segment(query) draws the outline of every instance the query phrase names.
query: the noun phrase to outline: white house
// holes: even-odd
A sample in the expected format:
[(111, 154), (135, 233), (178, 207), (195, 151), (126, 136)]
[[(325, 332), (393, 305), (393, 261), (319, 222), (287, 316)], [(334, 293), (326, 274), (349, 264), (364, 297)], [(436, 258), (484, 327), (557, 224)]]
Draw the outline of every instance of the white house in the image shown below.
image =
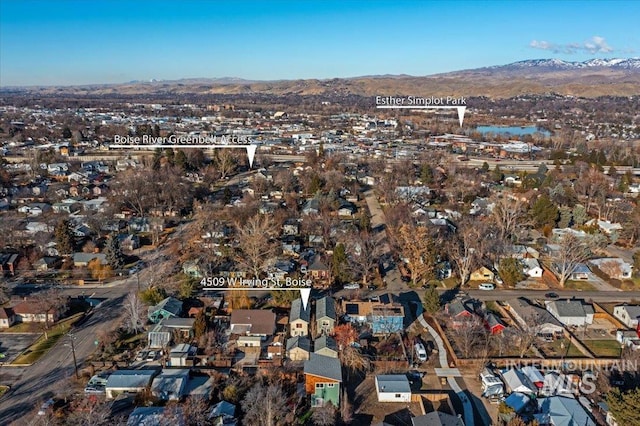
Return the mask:
[(640, 349), (640, 338), (638, 335), (637, 331), (633, 330), (618, 330), (616, 333), (616, 339), (620, 344), (631, 348), (634, 350)]
[(157, 370), (117, 370), (109, 376), (105, 389), (107, 399), (115, 399), (119, 394), (126, 393), (137, 393), (149, 388), (152, 380), (157, 374)]
[(608, 258), (592, 259), (589, 262), (611, 278), (620, 280), (625, 279), (630, 279), (632, 276), (634, 266), (626, 262), (623, 259), (615, 257)]
[(556, 319), (566, 326), (582, 326), (593, 323), (594, 311), (592, 304), (586, 304), (583, 300), (565, 299), (563, 300), (549, 301), (545, 302), (547, 311), (551, 313)]
[(640, 305), (628, 305), (619, 305), (614, 307), (613, 313), (614, 317), (627, 326), (627, 327), (635, 329), (638, 325), (640, 314)]
[(541, 278), (543, 274), (543, 270), (539, 263), (537, 259), (531, 258), (522, 258), (521, 262), (523, 266), (523, 272), (528, 276), (532, 278)]
[(377, 375), (375, 378), (376, 391), (379, 402), (411, 402), (411, 391), (408, 379), (405, 375)]

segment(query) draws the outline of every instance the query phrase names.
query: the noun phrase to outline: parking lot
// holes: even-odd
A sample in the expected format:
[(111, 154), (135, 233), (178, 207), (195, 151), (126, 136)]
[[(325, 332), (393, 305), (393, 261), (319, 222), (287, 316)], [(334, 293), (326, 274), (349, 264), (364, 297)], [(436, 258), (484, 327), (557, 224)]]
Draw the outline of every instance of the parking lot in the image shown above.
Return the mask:
[(0, 333), (0, 353), (5, 355), (0, 360), (0, 364), (7, 364), (13, 361), (16, 357), (33, 343), (40, 335), (39, 333)]

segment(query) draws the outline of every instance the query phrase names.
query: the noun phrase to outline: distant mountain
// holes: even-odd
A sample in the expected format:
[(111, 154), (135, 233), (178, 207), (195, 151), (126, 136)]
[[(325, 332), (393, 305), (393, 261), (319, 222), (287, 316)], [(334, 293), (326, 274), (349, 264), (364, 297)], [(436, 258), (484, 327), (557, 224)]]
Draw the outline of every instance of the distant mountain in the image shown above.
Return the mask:
[[(136, 81), (123, 84), (56, 87), (20, 88), (20, 91), (54, 94), (66, 93), (84, 96), (99, 95), (155, 95), (163, 97), (192, 94), (199, 95), (237, 94), (242, 95), (303, 96), (315, 95), (336, 98), (352, 95), (367, 96), (411, 95), (416, 96), (483, 96), (501, 98), (527, 94), (537, 94), (554, 93), (584, 97), (640, 95), (640, 58), (624, 59), (593, 59), (582, 62), (573, 62), (556, 59), (544, 59), (526, 60), (504, 65), (465, 70), (421, 77), (406, 75), (373, 75), (350, 78), (262, 81), (246, 80), (234, 77), (212, 78), (190, 78), (178, 80)], [(2, 88), (5, 92), (10, 88)]]
[(549, 70), (572, 70), (583, 69), (606, 68), (621, 70), (640, 70), (640, 58), (631, 58), (627, 59), (615, 58), (610, 59), (592, 59), (582, 62), (573, 62), (556, 59), (540, 59), (519, 61), (508, 65), (488, 67), (488, 69), (499, 70), (531, 69), (533, 68)]

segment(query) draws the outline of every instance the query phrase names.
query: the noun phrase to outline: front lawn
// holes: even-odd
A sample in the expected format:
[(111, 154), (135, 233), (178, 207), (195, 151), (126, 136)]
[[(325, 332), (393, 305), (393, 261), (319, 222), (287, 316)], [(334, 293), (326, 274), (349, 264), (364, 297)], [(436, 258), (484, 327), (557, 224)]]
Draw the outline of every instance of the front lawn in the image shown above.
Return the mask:
[(26, 350), (14, 360), (11, 364), (18, 365), (26, 364), (29, 365), (34, 363), (41, 357), (48, 352), (48, 350), (54, 346), (59, 339), (69, 332), (73, 323), (79, 319), (82, 314), (78, 314), (57, 323), (48, 330), (48, 339), (45, 339), (44, 333)]
[(592, 284), (586, 281), (566, 281), (563, 289), (574, 290), (589, 291), (593, 291), (597, 290), (595, 286)]
[(558, 339), (551, 342), (546, 342), (543, 344), (538, 343), (537, 345), (540, 350), (545, 356), (550, 358), (573, 357), (583, 357), (586, 355), (580, 351), (577, 347), (565, 339)]

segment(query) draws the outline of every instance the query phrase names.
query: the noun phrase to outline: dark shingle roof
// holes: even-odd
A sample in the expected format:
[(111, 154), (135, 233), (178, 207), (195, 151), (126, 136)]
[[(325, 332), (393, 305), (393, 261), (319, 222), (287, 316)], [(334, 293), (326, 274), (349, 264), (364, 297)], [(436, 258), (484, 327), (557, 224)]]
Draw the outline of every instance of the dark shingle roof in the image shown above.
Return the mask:
[(321, 299), (317, 300), (316, 305), (316, 321), (324, 317), (328, 317), (334, 319), (336, 318), (335, 301), (330, 297), (325, 296)]
[(302, 303), (302, 299), (296, 299), (292, 301), (289, 319), (290, 322), (300, 319), (308, 323), (310, 320), (310, 307), (311, 306), (307, 305), (307, 309), (303, 309)]
[(309, 360), (305, 361), (304, 366), (304, 373), (316, 376), (330, 379), (335, 381), (342, 382), (341, 362), (336, 358), (321, 355), (312, 353)]
[(305, 336), (295, 336), (287, 339), (286, 346), (286, 350), (288, 351), (295, 348), (299, 348), (309, 352), (311, 351), (311, 342), (309, 338)]

